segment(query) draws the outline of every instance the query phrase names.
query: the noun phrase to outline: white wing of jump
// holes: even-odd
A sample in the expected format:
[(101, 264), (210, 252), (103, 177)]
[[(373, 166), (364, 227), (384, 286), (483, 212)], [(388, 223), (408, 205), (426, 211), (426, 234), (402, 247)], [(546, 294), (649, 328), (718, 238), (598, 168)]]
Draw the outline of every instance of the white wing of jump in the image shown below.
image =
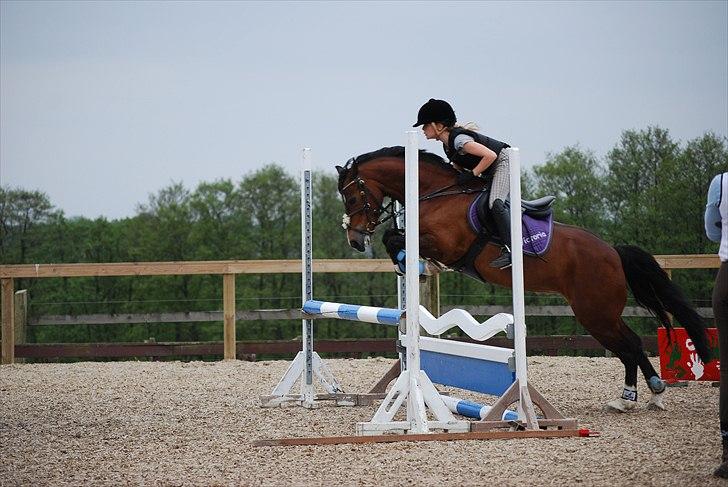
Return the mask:
[(499, 313), (493, 316), (481, 323), (476, 320), (467, 312), (461, 309), (452, 309), (439, 318), (435, 318), (426, 308), (420, 306), (419, 320), (423, 329), (432, 335), (439, 335), (451, 328), (458, 327), (474, 340), (482, 341), (486, 340), (500, 332), (505, 332), (507, 325), (514, 323), (513, 315), (505, 313)]

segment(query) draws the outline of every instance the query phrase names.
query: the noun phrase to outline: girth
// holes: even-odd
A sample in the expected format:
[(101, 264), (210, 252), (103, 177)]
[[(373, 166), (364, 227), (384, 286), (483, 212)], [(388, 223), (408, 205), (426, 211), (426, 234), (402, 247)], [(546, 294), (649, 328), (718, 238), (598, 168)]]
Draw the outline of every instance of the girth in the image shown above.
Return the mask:
[(474, 266), (474, 262), (488, 243), (491, 235), (485, 232), (481, 232), (476, 235), (476, 238), (464, 255), (453, 263), (447, 266), (456, 271), (460, 272), (486, 283), (486, 281)]

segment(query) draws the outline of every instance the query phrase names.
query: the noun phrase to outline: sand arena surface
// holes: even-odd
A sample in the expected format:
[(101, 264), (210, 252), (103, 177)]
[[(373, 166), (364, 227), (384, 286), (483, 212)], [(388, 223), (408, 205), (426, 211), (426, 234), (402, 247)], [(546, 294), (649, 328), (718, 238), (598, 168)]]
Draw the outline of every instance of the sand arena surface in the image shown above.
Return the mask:
[[(643, 407), (649, 396), (645, 383), (639, 382), (640, 408), (627, 414), (607, 413), (603, 405), (621, 392), (624, 370), (616, 358), (530, 357), (529, 372), (532, 383), (565, 415), (579, 418), (580, 426), (602, 432), (600, 438), (577, 438), (252, 448), (251, 440), (276, 437), (352, 435), (357, 421), (369, 421), (376, 406), (350, 408), (327, 405), (315, 410), (292, 408), (259, 409), (258, 396), (269, 394), (286, 369), (287, 361), (254, 362), (135, 362), (13, 365), (0, 367), (0, 485), (347, 485), (562, 485), (580, 483), (586, 485), (726, 485), (710, 475), (719, 462), (718, 389), (703, 383), (693, 383), (687, 388), (668, 388), (667, 411), (648, 411)], [(367, 360), (339, 359), (326, 362), (348, 392), (364, 392), (392, 365), (389, 359), (376, 358)], [(459, 396), (482, 401), (489, 398), (451, 390)]]

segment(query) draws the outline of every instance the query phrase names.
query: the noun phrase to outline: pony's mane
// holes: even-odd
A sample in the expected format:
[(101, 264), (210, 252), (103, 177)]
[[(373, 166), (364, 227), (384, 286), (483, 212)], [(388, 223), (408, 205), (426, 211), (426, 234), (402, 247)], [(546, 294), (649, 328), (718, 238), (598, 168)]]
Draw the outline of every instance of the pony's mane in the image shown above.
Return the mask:
[[(386, 157), (390, 157), (405, 158), (405, 147), (401, 146), (395, 146), (391, 147), (387, 147), (357, 156), (352, 160), (356, 164), (361, 164), (377, 158)], [(420, 148), (419, 153), (420, 159), (430, 163), (449, 166), (448, 162), (438, 155)]]
[[(357, 166), (376, 159), (388, 157), (405, 159), (405, 146), (394, 146), (392, 147), (385, 147), (375, 151), (359, 155), (348, 160), (344, 168), (347, 169), (339, 174), (339, 188), (341, 188), (350, 168)], [(448, 162), (438, 155), (427, 151), (423, 149), (419, 149), (419, 156), (420, 160), (447, 169), (454, 170)]]

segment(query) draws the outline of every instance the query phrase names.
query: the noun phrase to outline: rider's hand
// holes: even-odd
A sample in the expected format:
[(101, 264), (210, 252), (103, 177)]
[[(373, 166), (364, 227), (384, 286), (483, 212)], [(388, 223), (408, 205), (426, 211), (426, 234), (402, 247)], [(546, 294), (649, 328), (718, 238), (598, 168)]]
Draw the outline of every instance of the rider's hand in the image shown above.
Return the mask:
[(467, 171), (462, 171), (464, 172), (460, 172), (457, 176), (457, 180), (456, 181), (458, 186), (464, 186), (468, 184), (477, 178), (471, 172)]

